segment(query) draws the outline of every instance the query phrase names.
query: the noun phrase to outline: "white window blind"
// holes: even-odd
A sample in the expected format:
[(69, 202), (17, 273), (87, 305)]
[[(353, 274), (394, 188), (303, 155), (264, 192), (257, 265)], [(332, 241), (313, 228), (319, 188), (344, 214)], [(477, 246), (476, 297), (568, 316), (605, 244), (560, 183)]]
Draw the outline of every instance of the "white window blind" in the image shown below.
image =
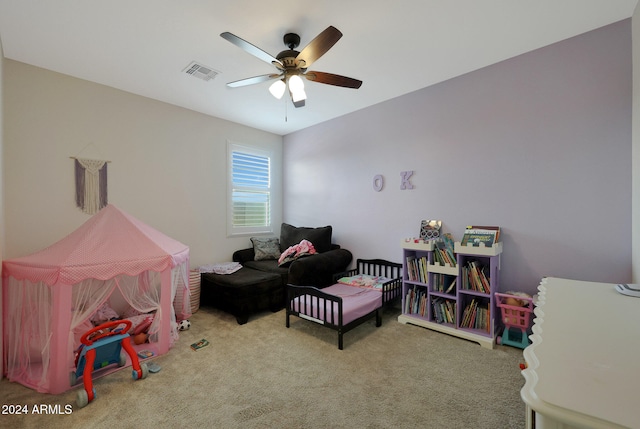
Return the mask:
[(230, 234), (237, 234), (267, 232), (271, 232), (271, 184), (270, 155), (266, 152), (232, 143), (229, 146), (230, 185), (229, 194), (229, 224)]

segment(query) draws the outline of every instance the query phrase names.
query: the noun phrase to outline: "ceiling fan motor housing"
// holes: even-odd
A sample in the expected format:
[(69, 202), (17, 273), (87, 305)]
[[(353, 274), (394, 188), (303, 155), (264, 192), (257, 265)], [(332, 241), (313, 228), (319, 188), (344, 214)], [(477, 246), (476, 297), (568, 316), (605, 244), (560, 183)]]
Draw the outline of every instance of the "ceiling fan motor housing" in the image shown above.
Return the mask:
[(297, 64), (296, 58), (299, 52), (294, 50), (286, 50), (279, 53), (276, 58), (282, 63), (285, 68), (292, 68), (290, 67), (296, 68)]
[(300, 40), (299, 34), (291, 33), (286, 33), (283, 38), (285, 45), (290, 49), (281, 51), (276, 57), (282, 64), (287, 69), (291, 68), (295, 68), (299, 65), (295, 58), (298, 56), (299, 52), (294, 49), (299, 46)]
[(285, 45), (291, 50), (292, 50), (299, 46), (300, 42), (300, 37), (298, 34), (292, 33), (288, 33), (284, 35), (283, 40)]

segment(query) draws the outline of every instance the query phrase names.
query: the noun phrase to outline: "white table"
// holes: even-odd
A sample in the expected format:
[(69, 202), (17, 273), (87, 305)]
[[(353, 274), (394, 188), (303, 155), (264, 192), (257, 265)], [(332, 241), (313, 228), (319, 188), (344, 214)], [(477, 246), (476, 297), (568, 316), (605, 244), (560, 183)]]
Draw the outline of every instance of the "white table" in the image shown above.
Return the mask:
[(528, 368), (522, 371), (526, 382), (521, 391), (521, 396), (527, 406), (529, 428), (640, 428), (640, 298), (624, 296), (614, 290), (614, 284), (597, 283), (545, 277), (540, 285), (533, 329), (532, 344), (523, 351)]

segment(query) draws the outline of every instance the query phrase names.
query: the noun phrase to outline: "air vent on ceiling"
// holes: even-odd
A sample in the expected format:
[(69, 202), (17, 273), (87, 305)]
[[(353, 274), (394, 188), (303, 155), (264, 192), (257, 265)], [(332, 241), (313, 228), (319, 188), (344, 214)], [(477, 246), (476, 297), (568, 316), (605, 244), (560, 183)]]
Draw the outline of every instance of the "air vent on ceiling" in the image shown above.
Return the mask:
[(199, 64), (194, 61), (182, 71), (186, 72), (186, 73), (203, 80), (208, 81), (214, 78), (219, 72), (209, 67)]

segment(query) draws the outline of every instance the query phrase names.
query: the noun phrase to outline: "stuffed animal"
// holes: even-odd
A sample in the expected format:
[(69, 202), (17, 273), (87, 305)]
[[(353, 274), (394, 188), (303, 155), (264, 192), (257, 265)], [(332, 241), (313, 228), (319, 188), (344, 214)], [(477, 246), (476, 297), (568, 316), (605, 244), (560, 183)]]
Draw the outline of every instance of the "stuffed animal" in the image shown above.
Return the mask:
[[(525, 307), (529, 305), (529, 301), (525, 299), (520, 299), (517, 297), (524, 298), (532, 298), (529, 294), (522, 292), (509, 291), (505, 293), (510, 296), (504, 300), (504, 304), (515, 307)], [(514, 310), (509, 310), (505, 309), (505, 315), (503, 319), (504, 323), (519, 324), (519, 321), (525, 316), (525, 312), (523, 311), (518, 312)], [(509, 314), (513, 316), (511, 321), (506, 315)]]
[(134, 344), (138, 345), (143, 344), (148, 341), (148, 334), (144, 332), (141, 332), (133, 336), (133, 340)]
[(191, 325), (190, 321), (187, 319), (183, 320), (181, 320), (178, 324), (178, 328), (180, 331), (184, 331), (189, 329)]
[(512, 306), (523, 307), (527, 305), (528, 301), (523, 299), (519, 299), (516, 297), (520, 297), (531, 298), (529, 294), (522, 292), (507, 291), (506, 294), (511, 295), (513, 296), (511, 297), (506, 298), (504, 304)]

